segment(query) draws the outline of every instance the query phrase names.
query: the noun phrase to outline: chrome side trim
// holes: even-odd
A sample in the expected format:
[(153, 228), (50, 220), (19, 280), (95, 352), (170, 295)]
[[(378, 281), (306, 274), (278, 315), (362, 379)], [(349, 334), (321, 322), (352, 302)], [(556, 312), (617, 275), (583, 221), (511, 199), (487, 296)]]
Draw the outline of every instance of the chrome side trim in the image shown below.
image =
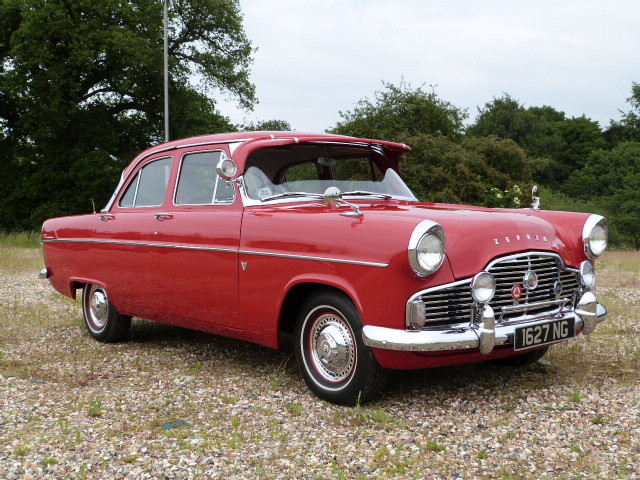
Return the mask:
[(54, 240), (44, 240), (43, 243), (54, 242), (79, 243), (108, 244), (117, 245), (145, 246), (148, 247), (167, 248), (193, 250), (212, 251), (217, 252), (238, 253), (237, 249), (210, 247), (193, 246), (185, 245), (177, 245), (129, 241), (82, 239), (56, 239)]
[(78, 239), (54, 239), (50, 240), (43, 240), (43, 243), (55, 242), (78, 243), (110, 244), (117, 245), (127, 245), (166, 248), (211, 251), (217, 252), (236, 253), (251, 255), (267, 256), (285, 258), (319, 261), (334, 263), (350, 264), (383, 268), (388, 267), (388, 264), (355, 260), (351, 260), (323, 257), (276, 253), (224, 248), (166, 244), (129, 241), (109, 240)]
[(285, 258), (320, 261), (334, 263), (338, 263), (359, 265), (385, 268), (389, 265), (385, 263), (370, 262), (366, 261), (350, 260), (325, 257), (308, 256), (302, 255), (289, 254), (266, 252), (247, 250), (240, 250), (239, 253), (243, 254), (265, 256), (269, 256)]

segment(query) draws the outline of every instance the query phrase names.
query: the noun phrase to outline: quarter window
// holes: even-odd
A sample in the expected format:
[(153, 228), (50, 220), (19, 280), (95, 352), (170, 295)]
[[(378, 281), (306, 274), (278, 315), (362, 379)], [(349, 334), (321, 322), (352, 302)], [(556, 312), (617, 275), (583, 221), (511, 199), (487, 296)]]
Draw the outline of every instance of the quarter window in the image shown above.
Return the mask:
[(210, 152), (201, 152), (188, 154), (183, 157), (176, 193), (175, 201), (176, 205), (206, 205), (216, 203), (231, 203), (234, 199), (234, 186), (228, 183), (217, 175), (216, 168), (219, 162), (224, 156), (224, 151), (212, 151)]
[(167, 187), (171, 171), (172, 158), (166, 158), (149, 163), (138, 172), (130, 183), (125, 193), (122, 197), (119, 204), (122, 207), (130, 207), (161, 206), (164, 202)]

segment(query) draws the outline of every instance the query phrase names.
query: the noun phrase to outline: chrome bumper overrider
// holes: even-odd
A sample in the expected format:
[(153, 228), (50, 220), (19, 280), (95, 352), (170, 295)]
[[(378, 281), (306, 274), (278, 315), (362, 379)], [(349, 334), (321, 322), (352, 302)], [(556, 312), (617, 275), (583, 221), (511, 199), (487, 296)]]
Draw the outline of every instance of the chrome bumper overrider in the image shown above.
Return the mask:
[(485, 306), (482, 312), (482, 322), (473, 326), (457, 326), (453, 328), (448, 328), (415, 331), (372, 326), (364, 326), (363, 331), (363, 339), (365, 344), (371, 347), (390, 350), (422, 352), (477, 349), (484, 354), (490, 353), (495, 346), (513, 345), (516, 328), (541, 324), (552, 320), (567, 319), (575, 318), (575, 331), (589, 334), (594, 330), (596, 325), (605, 319), (608, 313), (605, 307), (597, 301), (593, 293), (587, 292), (582, 296), (575, 311), (567, 311), (555, 314), (542, 315), (523, 322), (511, 322), (505, 325), (497, 324), (492, 308)]

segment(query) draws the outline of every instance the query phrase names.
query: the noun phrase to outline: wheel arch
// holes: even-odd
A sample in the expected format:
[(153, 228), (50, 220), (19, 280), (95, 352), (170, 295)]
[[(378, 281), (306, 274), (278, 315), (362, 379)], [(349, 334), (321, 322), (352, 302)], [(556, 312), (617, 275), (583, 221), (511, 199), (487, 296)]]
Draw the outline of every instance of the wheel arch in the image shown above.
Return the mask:
[(362, 306), (359, 298), (355, 292), (355, 289), (350, 285), (332, 278), (323, 278), (316, 276), (307, 278), (303, 277), (292, 280), (285, 290), (286, 292), (279, 310), (278, 325), (278, 333), (294, 333), (298, 313), (303, 303), (311, 295), (317, 291), (322, 290), (328, 290), (346, 296), (355, 306), (358, 311), (362, 314)]

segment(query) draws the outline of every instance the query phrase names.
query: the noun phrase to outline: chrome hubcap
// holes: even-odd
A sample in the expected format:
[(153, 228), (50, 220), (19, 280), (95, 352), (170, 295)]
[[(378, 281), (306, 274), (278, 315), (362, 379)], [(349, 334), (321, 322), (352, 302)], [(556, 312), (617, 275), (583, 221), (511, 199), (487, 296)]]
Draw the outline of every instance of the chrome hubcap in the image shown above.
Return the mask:
[(323, 314), (317, 318), (311, 330), (311, 353), (318, 372), (324, 380), (334, 383), (342, 382), (350, 376), (354, 369), (356, 352), (353, 333), (348, 323), (340, 317), (334, 314)]
[(93, 286), (90, 293), (90, 315), (92, 323), (99, 329), (103, 328), (106, 325), (108, 316), (108, 302), (106, 292), (100, 287)]

